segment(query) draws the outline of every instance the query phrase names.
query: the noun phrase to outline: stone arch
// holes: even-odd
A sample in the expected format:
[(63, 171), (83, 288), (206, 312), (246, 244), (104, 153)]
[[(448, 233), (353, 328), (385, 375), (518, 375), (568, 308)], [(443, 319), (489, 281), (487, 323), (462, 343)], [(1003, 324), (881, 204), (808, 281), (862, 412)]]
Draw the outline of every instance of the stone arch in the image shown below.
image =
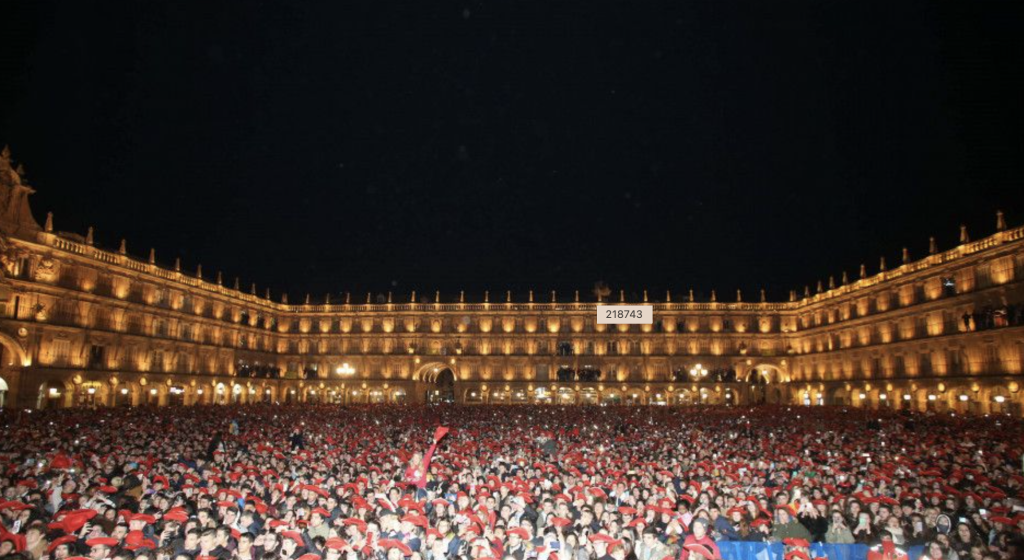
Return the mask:
[(843, 385), (834, 389), (831, 393), (831, 401), (829, 404), (837, 406), (850, 406), (850, 393)]
[(455, 364), (446, 364), (443, 362), (438, 361), (425, 364), (418, 369), (413, 376), (413, 381), (420, 381), (426, 383), (435, 383), (440, 373), (446, 370), (450, 370), (454, 377), (455, 382), (462, 379)]
[(679, 389), (674, 392), (674, 396), (670, 398), (670, 403), (677, 405), (691, 405), (695, 404), (696, 400), (694, 392), (688, 389)]
[(783, 367), (777, 364), (766, 362), (756, 363), (749, 367), (749, 368), (743, 380), (749, 383), (756, 379), (760, 379), (767, 384), (778, 383), (785, 380), (785, 372)]
[(37, 409), (65, 408), (70, 406), (73, 401), (74, 393), (74, 384), (69, 381), (63, 381), (59, 379), (43, 379), (38, 386)]
[(120, 381), (116, 387), (112, 387), (111, 392), (111, 406), (123, 406), (121, 407), (131, 406), (138, 402), (138, 396), (141, 389), (138, 383), (134, 381)]
[(622, 394), (619, 390), (615, 389), (609, 389), (602, 392), (600, 397), (602, 405), (603, 404), (617, 405), (621, 404), (623, 399)]
[(1017, 407), (1014, 396), (1005, 386), (997, 385), (983, 389), (982, 394), (990, 412), (995, 414), (1012, 413)]
[(31, 365), (31, 359), (25, 349), (17, 339), (5, 333), (0, 332), (0, 344), (7, 350), (10, 355), (9, 359), (4, 360), (5, 363), (0, 364), (0, 367), (26, 367)]

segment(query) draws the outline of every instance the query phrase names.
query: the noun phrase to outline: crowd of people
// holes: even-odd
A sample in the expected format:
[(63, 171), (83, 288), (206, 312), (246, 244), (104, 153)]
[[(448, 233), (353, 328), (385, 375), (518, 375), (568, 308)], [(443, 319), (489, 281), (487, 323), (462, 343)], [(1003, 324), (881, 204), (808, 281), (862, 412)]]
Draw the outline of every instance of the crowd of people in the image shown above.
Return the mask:
[(988, 305), (970, 312), (966, 312), (961, 316), (964, 331), (976, 331), (1024, 324), (1024, 305), (1018, 304), (1004, 304), (999, 307)]
[(1021, 474), (1024, 422), (1007, 416), (973, 417), (810, 407), (665, 407), (445, 406), (352, 406), (267, 404), (240, 406), (0, 411), (0, 560), (406, 560), (718, 560), (725, 540), (782, 543), (787, 560), (812, 560), (811, 543), (862, 543), (890, 553), (888, 560), (919, 544), (928, 560), (1003, 560), (1020, 557), (1024, 527), (1024, 478)]

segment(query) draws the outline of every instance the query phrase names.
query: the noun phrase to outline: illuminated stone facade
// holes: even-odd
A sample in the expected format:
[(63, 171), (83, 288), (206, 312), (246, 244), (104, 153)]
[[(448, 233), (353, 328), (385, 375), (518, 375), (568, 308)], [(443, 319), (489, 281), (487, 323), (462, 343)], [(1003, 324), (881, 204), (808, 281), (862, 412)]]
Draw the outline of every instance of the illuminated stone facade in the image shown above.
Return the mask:
[(597, 326), (594, 302), (547, 293), (515, 302), (507, 292), (481, 302), (387, 295), (384, 303), (361, 298), (321, 304), (277, 302), (213, 276), (158, 267), (152, 253), (141, 259), (130, 255), (124, 242), (116, 252), (94, 247), (91, 236), (54, 232), (50, 215), (41, 228), (30, 214), (27, 188), (5, 152), (0, 159), (0, 249), (3, 267), (0, 288), (0, 342), (3, 347), (0, 392), (6, 405), (30, 408), (83, 405), (101, 406), (282, 401), (358, 403), (424, 401), (661, 404), (717, 404), (762, 402), (891, 406), (1021, 414), (1020, 378), (1024, 356), (1024, 330), (1011, 314), (1024, 300), (1024, 228), (1007, 229), (1000, 215), (995, 234), (970, 243), (964, 230), (958, 247), (913, 260), (848, 281), (844, 278), (784, 302), (693, 301), (690, 294), (657, 294), (654, 326)]

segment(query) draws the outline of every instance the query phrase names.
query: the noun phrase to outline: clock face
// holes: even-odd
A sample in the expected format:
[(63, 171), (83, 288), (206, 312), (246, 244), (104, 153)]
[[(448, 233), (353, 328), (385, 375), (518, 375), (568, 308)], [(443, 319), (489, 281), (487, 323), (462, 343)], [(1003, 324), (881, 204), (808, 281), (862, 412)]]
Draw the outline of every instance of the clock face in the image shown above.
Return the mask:
[(26, 337), (28, 334), (28, 330), (24, 327), (20, 327), (17, 332), (20, 337)]

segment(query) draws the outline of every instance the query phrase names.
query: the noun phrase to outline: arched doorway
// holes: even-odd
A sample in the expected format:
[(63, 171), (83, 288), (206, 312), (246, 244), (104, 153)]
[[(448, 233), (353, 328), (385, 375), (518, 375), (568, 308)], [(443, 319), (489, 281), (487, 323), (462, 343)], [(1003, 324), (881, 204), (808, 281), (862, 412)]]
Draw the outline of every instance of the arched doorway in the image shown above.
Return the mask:
[(602, 399), (601, 404), (605, 405), (609, 405), (616, 406), (622, 404), (622, 396), (620, 392), (615, 390), (608, 390), (602, 395)]
[(185, 406), (185, 399), (186, 387), (179, 385), (174, 385), (169, 388), (168, 405), (175, 406)]
[(739, 405), (737, 395), (732, 388), (725, 388), (724, 391), (724, 405)]
[(10, 367), (27, 366), (31, 364), (27, 353), (20, 343), (12, 337), (4, 333), (0, 332), (0, 363), (4, 367)]
[(128, 407), (132, 405), (132, 400), (131, 389), (125, 384), (123, 384), (113, 391), (114, 398), (113, 405), (120, 407)]
[(105, 388), (100, 382), (92, 381), (86, 381), (77, 386), (75, 397), (75, 406), (82, 407), (89, 407), (104, 406), (106, 403), (106, 393)]
[(273, 390), (269, 387), (263, 387), (261, 393), (261, 402), (265, 404), (269, 404), (274, 402), (273, 394)]
[[(2, 374), (6, 371), (16, 370), (26, 366), (30, 365), (30, 361), (25, 350), (19, 342), (14, 338), (4, 333), (0, 332), (0, 374)], [(10, 388), (7, 381), (0, 375), (0, 408), (2, 408), (7, 405), (7, 399)], [(17, 374), (12, 374), (13, 378), (17, 378)]]
[(850, 404), (849, 399), (849, 394), (845, 387), (839, 387), (834, 390), (832, 394), (831, 405), (836, 406), (847, 406)]
[(37, 402), (37, 408), (41, 410), (65, 407), (67, 397), (66, 392), (66, 388), (63, 384), (53, 381), (48, 381), (40, 384)]
[(675, 392), (673, 397), (671, 399), (670, 404), (681, 406), (688, 406), (694, 404), (694, 398), (693, 394), (690, 390), (684, 389)]
[(428, 392), (427, 398), (427, 402), (432, 404), (443, 403), (455, 403), (455, 373), (449, 368), (445, 367), (438, 370), (434, 376), (432, 387)]
[(144, 389), (143, 397), (144, 399), (144, 404), (147, 406), (160, 406), (160, 389), (155, 386), (149, 386)]
[(748, 368), (742, 379), (749, 387), (750, 402), (753, 404), (763, 404), (770, 401), (777, 402), (782, 398), (780, 392), (772, 392), (771, 395), (775, 399), (770, 398), (770, 394), (769, 385), (774, 381), (778, 381), (781, 377), (781, 370), (775, 365), (761, 363)]

